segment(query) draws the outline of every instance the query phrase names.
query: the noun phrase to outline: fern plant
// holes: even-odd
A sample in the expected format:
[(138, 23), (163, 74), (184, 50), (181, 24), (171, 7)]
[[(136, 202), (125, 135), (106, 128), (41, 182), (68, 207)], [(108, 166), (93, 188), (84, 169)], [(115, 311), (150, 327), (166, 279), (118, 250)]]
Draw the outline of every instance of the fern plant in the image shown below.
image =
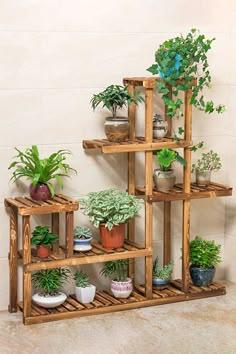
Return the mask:
[(121, 260), (109, 261), (105, 263), (103, 268), (100, 273), (102, 275), (106, 277), (110, 277), (114, 276), (114, 280), (119, 281), (126, 281), (127, 279), (127, 275), (129, 260), (127, 259), (123, 259)]
[(24, 177), (32, 181), (33, 188), (39, 184), (43, 184), (47, 185), (50, 191), (52, 196), (56, 193), (53, 185), (48, 181), (55, 179), (61, 188), (63, 188), (63, 182), (62, 177), (69, 177), (68, 174), (72, 169), (75, 173), (77, 171), (69, 166), (69, 164), (65, 163), (66, 157), (72, 153), (68, 150), (62, 149), (52, 154), (47, 158), (41, 159), (39, 155), (38, 147), (34, 145), (30, 148), (28, 148), (24, 151), (19, 150), (21, 149), (15, 148), (17, 155), (13, 157), (17, 159), (11, 163), (8, 169), (15, 168), (13, 175), (10, 180), (16, 181)]
[(88, 275), (82, 272), (82, 271), (78, 271), (74, 273), (74, 277), (75, 283), (77, 287), (86, 288), (89, 284), (89, 279)]
[(35, 288), (39, 291), (40, 295), (47, 296), (52, 296), (57, 294), (58, 293), (58, 289), (68, 280), (70, 274), (70, 270), (67, 268), (54, 268), (50, 269), (44, 269), (37, 271), (36, 272), (32, 274), (32, 280)]
[(94, 94), (90, 102), (94, 111), (98, 105), (102, 104), (103, 109), (105, 106), (112, 114), (113, 118), (117, 118), (117, 110), (122, 108), (126, 106), (130, 106), (131, 103), (135, 103), (136, 105), (139, 103), (144, 102), (144, 99), (139, 91), (134, 91), (134, 93), (132, 94), (128, 92), (128, 88), (127, 86), (115, 85), (110, 85), (103, 91), (97, 94)]
[(141, 201), (134, 196), (130, 195), (126, 192), (120, 191), (114, 188), (97, 192), (89, 192), (87, 198), (80, 199), (80, 203), (83, 209), (83, 214), (88, 216), (93, 225), (97, 228), (99, 227), (100, 223), (105, 223), (108, 230), (112, 229), (113, 225), (118, 225), (126, 222), (130, 219), (137, 216), (138, 212), (141, 207)]
[[(203, 96), (202, 92), (205, 87), (210, 87), (211, 82), (211, 78), (207, 56), (208, 51), (211, 49), (212, 42), (216, 39), (208, 39), (203, 35), (199, 33), (196, 29), (191, 29), (189, 33), (185, 36), (181, 35), (170, 39), (161, 44), (155, 53), (155, 64), (146, 69), (154, 75), (158, 75), (162, 79), (157, 82), (158, 91), (162, 94), (162, 98), (167, 108), (167, 114), (169, 117), (173, 117), (177, 114), (178, 117), (183, 115), (183, 100), (178, 96), (181, 91), (191, 88), (192, 81), (198, 78), (196, 85), (192, 89), (192, 94), (190, 103), (198, 109), (207, 113), (211, 113), (215, 111), (221, 113), (225, 111), (225, 106), (221, 104), (215, 106), (213, 101), (206, 101)], [(173, 98), (170, 97), (170, 92), (172, 88), (172, 92)]]

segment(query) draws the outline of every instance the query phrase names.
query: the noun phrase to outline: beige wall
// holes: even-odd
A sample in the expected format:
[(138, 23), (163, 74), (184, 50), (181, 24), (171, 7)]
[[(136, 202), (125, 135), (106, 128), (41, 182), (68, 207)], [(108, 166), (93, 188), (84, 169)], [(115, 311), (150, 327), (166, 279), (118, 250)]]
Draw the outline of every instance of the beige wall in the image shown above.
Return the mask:
[[(0, 24), (0, 116), (2, 121), (0, 145), (1, 176), (0, 197), (1, 230), (0, 235), (0, 309), (6, 309), (8, 304), (8, 259), (9, 219), (4, 207), (3, 201), (5, 197), (21, 195), (28, 192), (25, 184), (15, 185), (9, 183), (10, 173), (7, 169), (14, 153), (13, 146), (24, 148), (36, 143), (44, 155), (48, 154), (61, 148), (69, 148), (73, 154), (69, 162), (78, 170), (78, 174), (65, 182), (64, 193), (76, 198), (94, 190), (98, 190), (116, 186), (124, 189), (126, 185), (126, 155), (117, 155), (103, 156), (98, 152), (84, 152), (81, 143), (83, 139), (104, 137), (103, 128), (103, 118), (106, 113), (98, 109), (94, 114), (89, 103), (92, 95), (110, 84), (120, 84), (123, 77), (147, 75), (146, 68), (153, 63), (155, 49), (163, 40), (195, 27), (210, 37), (217, 37), (209, 58), (212, 72), (213, 88), (207, 95), (217, 101), (227, 104), (227, 112), (221, 116), (207, 116), (194, 111), (194, 141), (204, 139), (208, 147), (215, 149), (221, 154), (224, 169), (214, 177), (216, 181), (234, 186), (235, 182), (230, 173), (234, 170), (235, 151), (231, 148), (236, 140), (235, 105), (236, 84), (235, 55), (235, 21), (236, 3), (232, 0), (225, 1), (215, 0), (191, 2), (184, 0), (138, 0), (134, 1), (126, 0), (89, 0), (85, 1), (75, 0), (1, 0)], [(225, 270), (225, 277), (236, 282), (235, 259), (233, 249), (236, 249), (236, 230), (235, 215), (236, 197), (223, 199), (194, 201), (192, 205), (191, 236), (198, 234), (215, 239), (222, 244), (224, 255), (224, 262), (218, 269), (218, 277), (223, 279)], [(173, 203), (173, 256), (176, 262), (175, 276), (180, 276), (181, 218), (181, 204)], [(154, 238), (155, 254), (161, 255), (162, 238), (160, 226), (162, 205), (155, 205), (155, 229)], [(99, 283), (94, 264), (89, 270), (95, 282)], [(76, 223), (88, 223), (84, 216), (77, 212)], [(142, 184), (142, 157), (140, 156), (140, 179)], [(144, 274), (140, 261), (140, 280)], [(42, 222), (40, 218), (34, 220), (34, 224)], [(155, 109), (163, 109), (158, 103)], [(138, 114), (142, 117), (142, 108)]]

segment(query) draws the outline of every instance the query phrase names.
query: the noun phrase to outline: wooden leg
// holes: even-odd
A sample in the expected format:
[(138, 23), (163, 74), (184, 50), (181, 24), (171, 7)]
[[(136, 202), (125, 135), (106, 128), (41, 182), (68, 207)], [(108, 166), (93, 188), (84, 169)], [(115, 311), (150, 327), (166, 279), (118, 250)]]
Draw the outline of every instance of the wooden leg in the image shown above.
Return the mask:
[(187, 292), (189, 288), (189, 252), (190, 232), (190, 222), (189, 224), (190, 217), (190, 200), (184, 200), (183, 203), (183, 227), (182, 248), (182, 274), (183, 284), (182, 291)]
[(68, 258), (71, 257), (73, 257), (73, 237), (74, 219), (74, 215), (73, 211), (71, 212), (66, 212), (66, 253)]
[(30, 216), (23, 216), (22, 219), (22, 226), (23, 248), (23, 316), (24, 320), (31, 315), (31, 300), (32, 294), (31, 277), (31, 273), (29, 272), (25, 272), (24, 267), (24, 265), (31, 263), (31, 242), (30, 221)]
[(10, 242), (9, 263), (9, 273), (10, 277), (9, 282), (10, 287), (9, 292), (9, 302), (8, 311), (11, 312), (17, 312), (17, 279), (18, 281), (17, 272), (17, 268), (18, 258), (17, 254), (18, 250), (18, 218), (17, 209), (13, 207), (9, 207), (10, 213)]
[(171, 258), (171, 202), (169, 201), (165, 201), (164, 204), (164, 224), (163, 251), (163, 265), (165, 265), (169, 263)]
[[(134, 195), (135, 195), (135, 153), (128, 153), (128, 193)], [(131, 219), (128, 224), (128, 239), (131, 241), (135, 241), (135, 219)], [(135, 259), (131, 259), (133, 260), (129, 262), (129, 277), (133, 279), (134, 279), (135, 275)]]
[[(59, 236), (59, 213), (52, 213), (52, 232)], [(53, 253), (54, 253), (58, 254), (59, 252), (59, 240), (53, 243)]]

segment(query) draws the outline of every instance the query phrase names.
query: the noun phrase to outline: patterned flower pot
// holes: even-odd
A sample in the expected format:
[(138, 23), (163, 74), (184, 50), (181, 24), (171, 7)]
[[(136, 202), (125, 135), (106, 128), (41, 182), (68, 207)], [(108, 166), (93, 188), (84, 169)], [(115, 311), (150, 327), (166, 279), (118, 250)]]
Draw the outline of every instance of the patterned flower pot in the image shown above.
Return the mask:
[(124, 243), (125, 236), (126, 224), (114, 225), (111, 231), (110, 232), (103, 222), (100, 225), (100, 229), (101, 243), (104, 248), (109, 249), (119, 248), (123, 247)]
[(45, 308), (53, 308), (58, 306), (62, 304), (66, 300), (67, 296), (67, 295), (61, 292), (58, 292), (54, 295), (46, 295), (38, 293), (37, 293), (32, 296), (32, 300), (38, 305)]
[(153, 277), (152, 281), (153, 287), (162, 287), (168, 284), (169, 282), (169, 280), (162, 279), (157, 277)]
[(105, 123), (105, 133), (107, 137), (108, 140), (114, 142), (121, 142), (127, 140), (129, 135), (129, 122), (128, 118), (122, 117), (112, 118), (114, 117), (107, 117)]
[(133, 287), (132, 283), (132, 279), (128, 278), (127, 279), (126, 281), (120, 281), (112, 280), (111, 285), (111, 290), (115, 298), (128, 298), (130, 295), (132, 291)]
[(216, 271), (215, 267), (207, 269), (200, 268), (196, 267), (193, 265), (191, 265), (189, 269), (190, 270), (190, 274), (192, 281), (195, 286), (209, 286), (213, 281), (215, 275), (215, 271)]
[(74, 239), (74, 244), (73, 248), (75, 251), (79, 251), (83, 252), (84, 251), (88, 251), (92, 249), (91, 240), (92, 242), (92, 237), (91, 237), (87, 239)]
[(30, 195), (32, 199), (41, 201), (45, 201), (51, 198), (51, 193), (47, 185), (43, 184), (39, 184), (34, 187), (33, 188), (32, 183), (29, 188)]

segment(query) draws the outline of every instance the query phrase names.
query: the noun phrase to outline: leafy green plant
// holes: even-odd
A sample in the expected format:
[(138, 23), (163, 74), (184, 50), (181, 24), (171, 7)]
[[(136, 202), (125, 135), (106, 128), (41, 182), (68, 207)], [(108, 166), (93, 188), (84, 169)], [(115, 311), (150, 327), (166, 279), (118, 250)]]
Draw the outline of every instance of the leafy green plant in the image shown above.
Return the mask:
[(74, 273), (74, 277), (75, 283), (77, 287), (86, 288), (89, 284), (89, 279), (88, 275), (82, 272), (82, 271), (78, 271)]
[(36, 272), (32, 274), (32, 280), (35, 288), (39, 291), (41, 295), (48, 296), (52, 296), (57, 294), (58, 293), (58, 289), (68, 280), (70, 274), (70, 270), (67, 268), (55, 268), (51, 269), (44, 269), (37, 271)]
[(56, 241), (60, 238), (57, 235), (50, 232), (48, 227), (46, 226), (37, 226), (32, 233), (31, 242), (32, 245), (51, 245)]
[(90, 239), (92, 237), (92, 233), (90, 229), (88, 227), (84, 226), (79, 226), (81, 227), (75, 227), (74, 232), (74, 239)]
[(165, 148), (161, 149), (163, 150), (157, 150), (152, 153), (155, 155), (156, 155), (158, 164), (159, 164), (161, 172), (162, 171), (166, 171), (170, 167), (171, 163), (175, 161), (176, 160), (184, 166), (186, 166), (186, 160), (179, 155), (176, 151)]
[(127, 275), (129, 260), (127, 259), (123, 259), (121, 260), (109, 261), (105, 263), (103, 268), (100, 273), (102, 275), (106, 277), (110, 277), (114, 276), (115, 277), (114, 280), (119, 281), (126, 281), (127, 279)]
[(190, 261), (193, 266), (206, 269), (207, 268), (211, 268), (221, 262), (220, 252), (221, 246), (216, 244), (214, 240), (210, 241), (205, 240), (198, 236), (196, 236), (195, 239), (190, 242)]
[(125, 106), (130, 106), (131, 103), (135, 103), (136, 105), (139, 103), (144, 102), (144, 99), (139, 91), (134, 91), (134, 93), (132, 94), (128, 92), (128, 88), (127, 86), (115, 85), (110, 85), (103, 91), (97, 94), (94, 94), (90, 102), (94, 111), (98, 105), (102, 104), (103, 109), (105, 107), (109, 110), (111, 111), (113, 118), (117, 118), (117, 109), (121, 109)]
[(80, 199), (80, 203), (83, 208), (83, 214), (89, 216), (89, 219), (97, 229), (101, 223), (106, 223), (106, 227), (110, 230), (112, 229), (113, 225), (118, 225), (126, 222), (130, 219), (137, 216), (137, 214), (141, 207), (141, 200), (137, 199), (136, 197), (125, 192), (120, 191), (114, 188), (97, 192), (90, 192), (86, 199)]
[[(162, 94), (162, 98), (167, 107), (167, 113), (169, 117), (173, 117), (176, 113), (178, 117), (183, 115), (183, 100), (177, 96), (182, 91), (191, 88), (191, 83), (196, 77), (198, 78), (197, 83), (192, 90), (191, 103), (198, 109), (207, 113), (211, 113), (215, 111), (221, 113), (225, 111), (225, 106), (221, 104), (216, 106), (214, 105), (213, 101), (205, 101), (202, 92), (205, 87), (210, 87), (211, 82), (211, 78), (207, 56), (208, 51), (211, 49), (212, 42), (216, 39), (208, 39), (203, 35), (199, 33), (196, 29), (191, 29), (189, 33), (185, 36), (181, 35), (170, 39), (161, 44), (155, 53), (155, 62), (157, 62), (147, 69), (150, 72), (155, 75), (159, 75), (163, 80), (157, 81), (158, 92)], [(170, 97), (171, 86), (173, 98)]]
[(164, 267), (159, 266), (159, 261), (157, 256), (153, 263), (152, 273), (153, 277), (156, 277), (165, 280), (169, 280), (173, 271), (174, 262), (172, 261), (171, 261), (166, 265), (162, 266)]
[(77, 171), (72, 168), (65, 162), (66, 156), (72, 153), (68, 150), (60, 150), (55, 153), (51, 154), (48, 158), (41, 159), (39, 155), (38, 147), (34, 145), (30, 148), (28, 148), (24, 151), (22, 151), (17, 148), (15, 148), (18, 154), (14, 157), (16, 160), (10, 164), (8, 169), (15, 168), (13, 175), (10, 180), (16, 181), (24, 177), (32, 181), (32, 186), (34, 187), (39, 184), (43, 184), (47, 185), (53, 197), (55, 193), (54, 186), (48, 181), (55, 179), (61, 188), (63, 188), (63, 184), (62, 177), (69, 177), (68, 174), (70, 170)]
[(202, 153), (201, 158), (198, 159), (196, 163), (197, 164), (192, 164), (192, 172), (196, 172), (197, 171), (200, 173), (202, 173), (206, 171), (216, 171), (220, 170), (222, 166), (221, 161), (219, 155), (211, 150), (210, 151), (206, 153)]

